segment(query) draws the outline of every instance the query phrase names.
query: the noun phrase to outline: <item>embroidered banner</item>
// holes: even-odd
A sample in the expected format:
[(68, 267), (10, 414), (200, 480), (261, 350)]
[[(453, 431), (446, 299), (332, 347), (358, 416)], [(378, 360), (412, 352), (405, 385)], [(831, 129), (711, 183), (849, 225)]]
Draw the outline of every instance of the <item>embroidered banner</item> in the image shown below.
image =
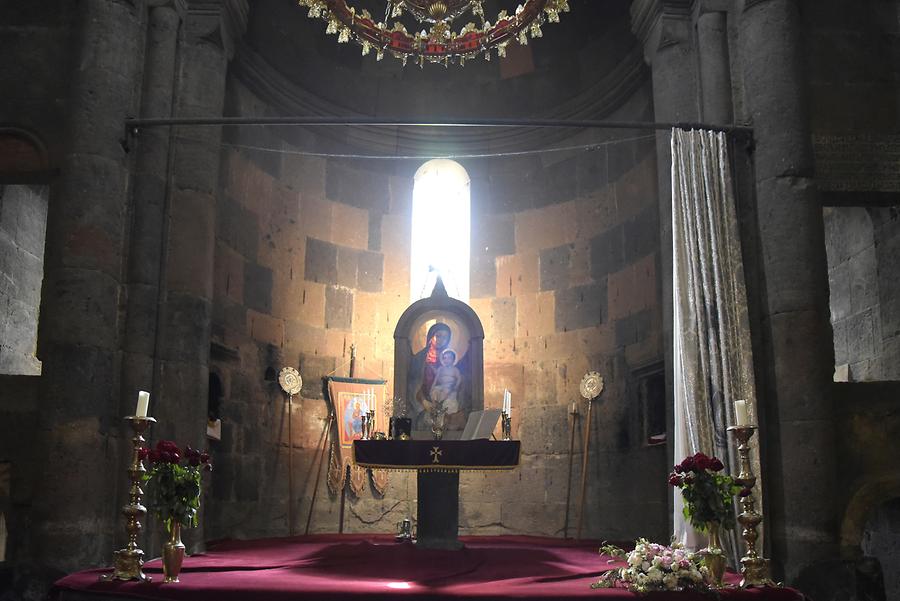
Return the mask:
[[(385, 398), (385, 380), (333, 377), (327, 377), (328, 400), (335, 415), (336, 435), (332, 437), (331, 456), (329, 463), (328, 485), (331, 493), (336, 495), (340, 493), (344, 475), (349, 468), (349, 480), (351, 491), (358, 497), (365, 488), (366, 476), (366, 468), (353, 464), (352, 450), (353, 442), (362, 438), (363, 415), (374, 411), (374, 426), (371, 431), (386, 432), (386, 419), (383, 411)], [(378, 494), (383, 495), (387, 485), (387, 476), (384, 471), (372, 472), (373, 488)]]

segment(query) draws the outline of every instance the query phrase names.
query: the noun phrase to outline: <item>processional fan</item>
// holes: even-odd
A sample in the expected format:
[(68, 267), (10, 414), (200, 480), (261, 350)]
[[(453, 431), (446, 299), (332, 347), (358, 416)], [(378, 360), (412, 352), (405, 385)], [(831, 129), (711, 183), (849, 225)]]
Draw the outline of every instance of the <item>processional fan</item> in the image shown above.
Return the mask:
[(288, 396), (288, 482), (289, 492), (288, 515), (289, 534), (294, 535), (294, 529), (293, 510), (294, 504), (293, 467), (293, 440), (292, 431), (293, 413), (292, 406), (293, 396), (300, 393), (302, 386), (302, 379), (298, 371), (292, 367), (284, 367), (280, 372), (278, 378), (279, 385)]

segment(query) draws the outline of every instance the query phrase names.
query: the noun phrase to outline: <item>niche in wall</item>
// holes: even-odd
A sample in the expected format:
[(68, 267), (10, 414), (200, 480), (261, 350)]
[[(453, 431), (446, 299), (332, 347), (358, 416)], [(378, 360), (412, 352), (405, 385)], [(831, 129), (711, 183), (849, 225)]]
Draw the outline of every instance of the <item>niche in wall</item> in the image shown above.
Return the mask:
[(44, 250), (48, 204), (48, 187), (40, 185), (0, 185), (0, 257), (5, 258), (0, 267), (0, 325), (0, 373), (14, 375), (41, 375), (41, 364), (36, 355), (38, 320), (43, 273)]
[(829, 282), (830, 310), (834, 341), (835, 365), (834, 381), (861, 382), (900, 379), (900, 253), (900, 206), (826, 206), (823, 213)]
[(666, 444), (666, 397), (664, 364), (660, 361), (638, 369), (633, 372), (635, 398), (639, 407), (641, 441), (643, 445), (649, 445)]
[(208, 385), (208, 410), (207, 437), (213, 440), (221, 440), (221, 406), (224, 399), (224, 387), (220, 378), (216, 373), (210, 371)]

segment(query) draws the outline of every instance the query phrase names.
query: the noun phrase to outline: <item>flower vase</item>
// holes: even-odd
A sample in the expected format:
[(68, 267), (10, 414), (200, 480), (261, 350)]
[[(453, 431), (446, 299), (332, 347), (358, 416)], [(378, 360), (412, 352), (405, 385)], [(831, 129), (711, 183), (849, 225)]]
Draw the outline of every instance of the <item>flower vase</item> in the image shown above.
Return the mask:
[(720, 588), (724, 586), (723, 580), (726, 569), (726, 560), (720, 537), (720, 525), (715, 522), (707, 524), (707, 530), (709, 539), (707, 547), (702, 550), (703, 564), (708, 569), (708, 584), (713, 588)]
[(173, 520), (171, 527), (167, 528), (166, 533), (167, 539), (163, 546), (162, 558), (163, 563), (164, 583), (170, 583), (179, 582), (179, 576), (185, 554), (185, 547), (181, 540), (180, 536), (181, 524)]

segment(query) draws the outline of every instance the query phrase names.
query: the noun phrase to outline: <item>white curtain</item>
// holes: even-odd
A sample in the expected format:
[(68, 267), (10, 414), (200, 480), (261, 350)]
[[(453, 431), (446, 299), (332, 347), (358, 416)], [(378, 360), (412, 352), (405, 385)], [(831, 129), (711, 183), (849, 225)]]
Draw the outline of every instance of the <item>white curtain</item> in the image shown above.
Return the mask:
[[(674, 338), (674, 450), (676, 463), (698, 451), (719, 457), (735, 477), (738, 471), (736, 446), (725, 428), (735, 423), (733, 400), (746, 399), (752, 423), (757, 423), (756, 398), (745, 285), (738, 225), (726, 137), (720, 132), (673, 129), (671, 142), (672, 160)], [(705, 546), (705, 539), (693, 530), (682, 514), (682, 496), (679, 489), (674, 489), (674, 537), (691, 548)], [(733, 558), (738, 557), (736, 530), (723, 536)], [(761, 483), (758, 461), (754, 460), (757, 479), (756, 498), (760, 499)]]

